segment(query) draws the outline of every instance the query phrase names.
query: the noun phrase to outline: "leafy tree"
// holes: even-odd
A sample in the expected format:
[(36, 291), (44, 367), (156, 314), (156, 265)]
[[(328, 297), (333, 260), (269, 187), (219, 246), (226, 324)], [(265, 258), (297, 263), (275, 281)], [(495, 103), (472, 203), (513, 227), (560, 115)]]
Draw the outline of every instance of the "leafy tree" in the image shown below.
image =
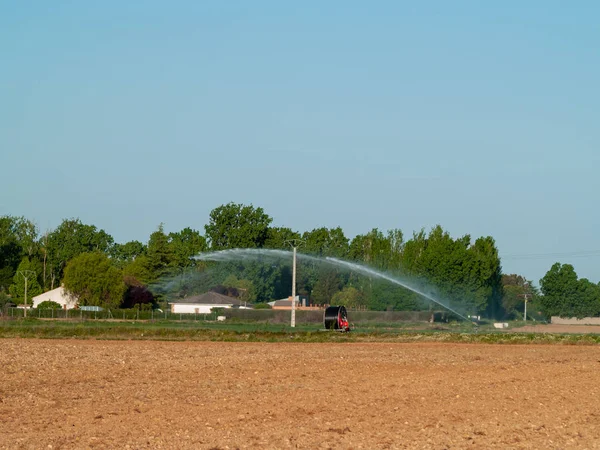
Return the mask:
[(195, 265), (196, 261), (191, 258), (208, 249), (206, 239), (197, 231), (187, 227), (177, 233), (169, 233), (169, 241), (173, 254), (172, 264), (181, 269), (183, 269)]
[(10, 306), (14, 304), (12, 301), (11, 297), (7, 295), (5, 291), (2, 289), (0, 289), (0, 315), (2, 314), (2, 310), (6, 307)]
[(24, 255), (31, 259), (35, 256), (37, 256), (38, 250), (38, 236), (39, 232), (37, 226), (29, 220), (23, 217), (14, 218), (14, 222), (16, 237), (22, 250), (23, 257)]
[(579, 279), (572, 265), (566, 264), (555, 263), (540, 281), (542, 295), (540, 299), (544, 314), (548, 317), (554, 316), (567, 317), (576, 317), (580, 318), (588, 316), (596, 316), (600, 314), (600, 287), (590, 282), (586, 279)]
[(350, 244), (349, 249), (349, 258), (358, 261), (365, 263), (370, 266), (382, 269), (393, 269), (399, 268), (403, 245), (403, 236), (401, 230), (391, 230), (386, 237), (379, 229), (375, 229), (364, 235), (359, 235), (354, 238)]
[(110, 250), (110, 256), (113, 261), (117, 266), (122, 267), (133, 261), (138, 257), (146, 254), (147, 249), (145, 245), (138, 241), (134, 240), (128, 242), (124, 244), (114, 244)]
[(28, 277), (27, 282), (27, 303), (31, 304), (32, 297), (41, 294), (42, 290), (37, 279), (37, 273), (35, 270), (35, 265), (26, 257), (24, 257), (19, 265), (17, 270), (13, 278), (13, 283), (10, 287), (10, 293), (12, 297), (20, 302), (24, 300), (25, 290), (25, 277), (21, 274), (25, 274)]
[(54, 287), (62, 278), (65, 266), (71, 259), (83, 253), (98, 251), (104, 253), (108, 253), (114, 244), (114, 239), (103, 230), (98, 230), (95, 226), (83, 224), (79, 219), (65, 219), (57, 228), (47, 236), (47, 248), (49, 268), (49, 272), (51, 279), (51, 287)]
[[(0, 288), (8, 289), (21, 259), (21, 250), (16, 240), (13, 236), (0, 234)], [(0, 226), (2, 220), (0, 218)]]
[(363, 292), (360, 291), (354, 287), (350, 286), (346, 286), (340, 291), (333, 295), (331, 302), (331, 304), (336, 305), (341, 305), (345, 306), (349, 308), (358, 308), (365, 305), (366, 300)]
[(397, 285), (386, 282), (382, 280), (372, 280), (370, 290), (371, 296), (369, 300), (370, 304), (370, 309), (381, 310), (412, 311), (422, 309), (436, 309), (437, 305), (432, 304), (429, 300), (425, 300), (420, 296), (410, 290)]
[(107, 255), (98, 251), (90, 253), (82, 253), (71, 260), (66, 266), (63, 280), (66, 291), (77, 298), (80, 305), (91, 305), (115, 308), (121, 304), (126, 288), (121, 270), (113, 266)]
[(8, 289), (11, 283), (18, 266), (21, 262), (23, 257), (27, 257), (31, 260), (37, 256), (37, 227), (30, 221), (23, 217), (1, 216), (0, 219), (0, 288)]
[(306, 252), (320, 256), (328, 256), (340, 258), (346, 257), (348, 252), (348, 240), (340, 227), (330, 229), (323, 227), (311, 230), (310, 232), (305, 232), (302, 237), (304, 241), (304, 249)]
[(343, 282), (341, 277), (337, 270), (326, 268), (322, 268), (320, 271), (317, 283), (316, 283), (312, 292), (312, 297), (316, 304), (332, 304), (332, 300), (335, 294), (339, 292), (343, 286)]
[(267, 215), (262, 208), (256, 208), (251, 205), (247, 206), (241, 204), (229, 203), (230, 204), (220, 206), (211, 211), (209, 222), (205, 227), (206, 235), (210, 242), (210, 246), (212, 250), (218, 250), (236, 248), (263, 248), (267, 240), (269, 227), (273, 219)]
[(238, 279), (235, 275), (231, 274), (223, 281), (223, 286), (230, 288), (234, 288), (237, 292), (236, 297), (243, 301), (251, 303), (255, 302), (257, 297), (253, 283), (249, 280), (243, 279)]
[(300, 239), (300, 233), (297, 232), (285, 227), (275, 227), (268, 229), (267, 238), (264, 245), (266, 248), (277, 249), (289, 250), (290, 246), (289, 242), (296, 239)]
[(136, 305), (155, 305), (155, 300), (154, 296), (142, 282), (131, 276), (125, 276), (124, 281), (126, 288), (121, 307), (127, 309), (136, 307)]
[(155, 279), (151, 269), (151, 265), (149, 257), (145, 255), (142, 255), (137, 257), (133, 260), (123, 267), (123, 272), (124, 276), (129, 276), (134, 278), (138, 280), (145, 285), (146, 285)]
[(515, 274), (511, 274), (507, 275), (502, 275), (503, 294), (502, 301), (502, 306), (508, 317), (519, 317), (523, 314), (525, 298), (527, 295), (528, 303), (530, 304), (536, 301), (537, 295), (537, 291), (533, 286), (531, 282), (527, 280), (522, 276)]
[(436, 294), (451, 302), (454, 307), (472, 312), (485, 313), (492, 317), (502, 315), (501, 307), (502, 291), (500, 258), (494, 241), (491, 237), (478, 238), (473, 245), (469, 235), (454, 239), (438, 225), (432, 229), (428, 235), (422, 230), (405, 243), (401, 259), (401, 266), (404, 273), (427, 281), (436, 287)]
[(240, 281), (245, 280), (251, 283), (246, 286), (239, 285), (243, 288), (250, 289), (249, 295), (257, 301), (267, 301), (279, 296), (278, 290), (279, 282), (282, 277), (282, 266), (279, 264), (257, 261), (248, 261), (238, 266), (241, 270), (238, 277)]

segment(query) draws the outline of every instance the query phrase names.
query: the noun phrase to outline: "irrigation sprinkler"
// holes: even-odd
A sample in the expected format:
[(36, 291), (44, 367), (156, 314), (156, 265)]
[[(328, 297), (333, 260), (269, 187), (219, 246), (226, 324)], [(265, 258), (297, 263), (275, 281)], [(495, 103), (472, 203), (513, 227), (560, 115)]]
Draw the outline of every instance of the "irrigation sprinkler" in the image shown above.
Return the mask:
[(326, 330), (333, 330), (343, 332), (349, 332), (350, 330), (349, 323), (347, 315), (347, 309), (343, 306), (330, 306), (325, 309), (324, 316), (324, 326)]

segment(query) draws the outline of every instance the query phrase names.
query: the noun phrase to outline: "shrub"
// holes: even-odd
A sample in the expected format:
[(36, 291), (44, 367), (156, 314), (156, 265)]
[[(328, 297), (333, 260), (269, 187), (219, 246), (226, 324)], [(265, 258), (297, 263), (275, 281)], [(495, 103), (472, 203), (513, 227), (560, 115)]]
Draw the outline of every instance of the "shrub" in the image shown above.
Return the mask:
[(42, 302), (36, 307), (39, 309), (62, 309), (62, 307), (59, 303), (49, 300), (47, 300)]
[(271, 305), (270, 305), (267, 303), (257, 303), (254, 305), (254, 309), (272, 309)]

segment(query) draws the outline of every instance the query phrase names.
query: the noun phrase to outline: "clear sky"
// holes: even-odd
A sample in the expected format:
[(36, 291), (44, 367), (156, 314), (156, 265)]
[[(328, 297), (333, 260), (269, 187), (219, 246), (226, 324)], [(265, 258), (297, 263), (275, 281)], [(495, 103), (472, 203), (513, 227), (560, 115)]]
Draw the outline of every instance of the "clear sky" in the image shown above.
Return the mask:
[(0, 2), (0, 214), (23, 215), (35, 221), (42, 230), (56, 227), (63, 218), (77, 217), (112, 234), (117, 241), (146, 240), (162, 221), (169, 232), (188, 226), (203, 231), (211, 209), (231, 201), (263, 207), (277, 225), (304, 231), (323, 226), (341, 226), (349, 237), (377, 228), (400, 228), (406, 233), (440, 224), (455, 237), (491, 235), (497, 240), (505, 273), (519, 273), (537, 282), (555, 261), (574, 264), (578, 275), (600, 282), (600, 2), (596, 1), (313, 1), (36, 1)]

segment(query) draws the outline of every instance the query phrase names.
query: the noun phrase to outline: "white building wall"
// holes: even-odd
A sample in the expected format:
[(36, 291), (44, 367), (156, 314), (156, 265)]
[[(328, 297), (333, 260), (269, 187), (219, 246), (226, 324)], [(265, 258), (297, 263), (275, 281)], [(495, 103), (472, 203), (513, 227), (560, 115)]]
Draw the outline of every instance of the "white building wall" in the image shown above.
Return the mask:
[(77, 303), (77, 299), (71, 296), (66, 292), (62, 286), (52, 290), (41, 294), (32, 298), (33, 304), (34, 309), (41, 303), (45, 301), (53, 301), (61, 305), (62, 308), (71, 309), (75, 307)]
[(578, 325), (600, 325), (600, 317), (587, 317), (579, 319), (577, 318), (563, 318), (556, 316), (551, 316), (551, 324)]
[(224, 305), (204, 304), (182, 303), (171, 303), (170, 305), (172, 313), (187, 313), (192, 314), (196, 313), (201, 314), (207, 314), (211, 313), (211, 308), (231, 308), (231, 305)]

